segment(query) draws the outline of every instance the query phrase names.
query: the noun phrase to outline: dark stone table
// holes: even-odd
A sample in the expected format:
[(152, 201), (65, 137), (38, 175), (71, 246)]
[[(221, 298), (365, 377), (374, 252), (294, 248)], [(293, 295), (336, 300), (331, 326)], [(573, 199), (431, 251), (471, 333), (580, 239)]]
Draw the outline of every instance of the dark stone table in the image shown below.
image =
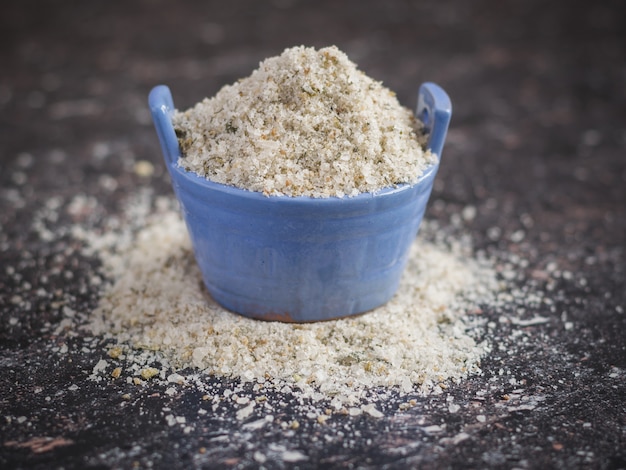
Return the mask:
[[(626, 203), (626, 10), (622, 1), (575, 2), (567, 1), (273, 1), (43, 1), (27, 0), (3, 5), (0, 17), (0, 391), (0, 467), (5, 468), (387, 468), (626, 468), (626, 298), (625, 279)], [(552, 289), (554, 303), (519, 313), (518, 322), (502, 321), (511, 315), (493, 308), (482, 313), (495, 325), (489, 332), (498, 342), (482, 364), (484, 372), (431, 397), (411, 396), (412, 407), (398, 410), (407, 397), (390, 398), (382, 419), (335, 417), (325, 425), (307, 419), (288, 401), (273, 425), (244, 428), (229, 410), (199, 415), (203, 393), (190, 387), (171, 397), (155, 382), (138, 391), (125, 383), (86, 380), (104, 349), (86, 348), (82, 335), (68, 336), (59, 328), (68, 310), (88, 312), (98, 301), (86, 278), (98, 261), (82, 255), (70, 236), (46, 237), (46, 230), (59, 234), (72, 220), (63, 208), (77, 193), (97, 199), (103, 209), (84, 222), (92, 225), (119, 212), (124, 197), (141, 188), (152, 188), (156, 194), (172, 194), (145, 101), (152, 85), (168, 83), (180, 108), (186, 108), (254, 69), (259, 61), (296, 44), (317, 46), (337, 44), (366, 72), (396, 91), (401, 102), (413, 108), (419, 82), (436, 81), (450, 93), (454, 107), (453, 121), (437, 184), (427, 216), (445, 225), (467, 205), (477, 208), (476, 216), (468, 226), (477, 249), (516, 254), (523, 284)], [(163, 407), (193, 424), (192, 430), (168, 424)], [(140, 160), (152, 162), (156, 172), (149, 178), (132, 170)], [(281, 428), (278, 420), (299, 420), (299, 429)], [(455, 414), (448, 411), (451, 397), (462, 407)], [(227, 389), (229, 382), (215, 379), (214, 390)], [(296, 450), (306, 458), (285, 458), (287, 450)], [(557, 278), (548, 267), (559, 266)]]

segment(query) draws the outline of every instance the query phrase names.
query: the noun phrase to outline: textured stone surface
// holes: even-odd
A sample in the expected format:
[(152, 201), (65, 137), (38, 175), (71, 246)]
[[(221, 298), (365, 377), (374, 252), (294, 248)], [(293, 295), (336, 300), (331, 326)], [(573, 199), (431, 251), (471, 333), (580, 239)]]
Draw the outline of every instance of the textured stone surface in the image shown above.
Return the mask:
[[(626, 468), (626, 315), (625, 248), (626, 232), (626, 88), (624, 7), (621, 2), (459, 1), (376, 1), (170, 2), (144, 0), (114, 4), (105, 1), (17, 2), (4, 6), (0, 21), (0, 165), (0, 465), (4, 468), (228, 468), (333, 466), (339, 468)], [(274, 424), (244, 427), (229, 407), (213, 413), (195, 388), (181, 388), (171, 396), (158, 384), (140, 388), (124, 383), (85, 380), (102, 354), (84, 351), (84, 337), (68, 338), (54, 334), (65, 305), (87, 312), (98, 300), (86, 277), (95, 261), (78, 255), (70, 236), (46, 242), (32, 228), (42, 220), (56, 232), (82, 218), (91, 224), (120, 211), (120, 200), (140, 187), (151, 187), (158, 194), (171, 194), (145, 100), (154, 84), (168, 83), (179, 107), (185, 108), (254, 69), (259, 61), (296, 44), (319, 46), (337, 44), (365, 71), (397, 92), (401, 101), (412, 108), (420, 81), (436, 81), (450, 93), (454, 107), (453, 121), (428, 216), (445, 224), (468, 205), (477, 208), (469, 227), (478, 249), (514, 253), (527, 260), (526, 278), (542, 281), (551, 262), (572, 275), (556, 281), (553, 308), (540, 307), (522, 317), (546, 320), (522, 327), (518, 343), (511, 340), (508, 312), (484, 311), (495, 326), (488, 333), (503, 340), (483, 362), (484, 375), (450, 386), (441, 396), (418, 397), (406, 411), (397, 411), (406, 398), (390, 398), (381, 419), (333, 417), (325, 426), (305, 417), (301, 407), (280, 396), (286, 405), (274, 413)], [(99, 212), (48, 214), (80, 193), (100, 200)], [(155, 166), (153, 177), (141, 176), (132, 169), (142, 159)], [(191, 428), (169, 424), (169, 416), (185, 417)], [(216, 379), (213, 393), (228, 389), (232, 384)], [(283, 429), (277, 422), (299, 421), (299, 429)]]

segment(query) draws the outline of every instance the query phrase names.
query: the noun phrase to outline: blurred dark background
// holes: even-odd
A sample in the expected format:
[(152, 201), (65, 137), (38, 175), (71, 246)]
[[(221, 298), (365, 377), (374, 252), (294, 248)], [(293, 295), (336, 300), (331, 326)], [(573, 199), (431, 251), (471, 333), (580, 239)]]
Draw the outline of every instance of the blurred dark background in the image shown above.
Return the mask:
[[(487, 420), (478, 424), (470, 409), (452, 416), (445, 412), (445, 397), (420, 398), (414, 411), (372, 423), (361, 419), (346, 434), (353, 446), (324, 447), (323, 430), (313, 427), (287, 438), (279, 428), (256, 446), (279, 445), (309, 449), (316, 456), (301, 467), (315, 468), (315, 461), (338, 467), (431, 468), (626, 468), (625, 342), (626, 150), (626, 5), (623, 1), (461, 0), (391, 1), (351, 0), (199, 1), (21, 0), (3, 4), (0, 15), (0, 266), (24, 266), (19, 279), (0, 268), (0, 414), (11, 417), (37, 412), (42, 416), (34, 427), (21, 426), (9, 418), (0, 424), (0, 464), (5, 468), (130, 468), (134, 465), (177, 468), (212, 466), (199, 456), (197, 448), (218, 449), (213, 468), (255, 467), (236, 422), (221, 422), (222, 432), (240, 447), (219, 451), (223, 443), (206, 439), (214, 429), (187, 435), (167, 426), (159, 414), (162, 398), (144, 398), (155, 415), (129, 418), (119, 404), (118, 386), (81, 383), (81, 396), (68, 403), (64, 394), (69, 382), (84, 380), (75, 368), (78, 362), (87, 371), (99, 357), (78, 352), (72, 365), (47, 352), (48, 342), (63, 340), (40, 332), (42, 325), (57, 325), (63, 317), (35, 294), (39, 278), (60, 266), (74, 271), (74, 281), (55, 279), (57, 289), (73, 294), (77, 309), (93, 307), (98, 293), (81, 291), (78, 286), (92, 262), (81, 258), (68, 244), (45, 242), (33, 231), (33, 216), (54, 197), (66, 202), (79, 193), (96, 198), (107, 210), (101, 217), (119, 212), (119, 202), (138, 189), (149, 188), (157, 194), (172, 194), (147, 106), (148, 93), (157, 83), (170, 85), (177, 108), (185, 109), (226, 84), (248, 75), (264, 59), (294, 45), (321, 46), (336, 44), (365, 72), (395, 91), (403, 104), (413, 109), (421, 81), (436, 81), (451, 95), (454, 114), (428, 215), (446, 227), (469, 205), (476, 209), (476, 218), (467, 222), (476, 247), (491, 253), (507, 251), (524, 260), (527, 276), (542, 276), (550, 262), (584, 280), (561, 285), (555, 309), (539, 308), (526, 314), (548, 317), (518, 358), (495, 351), (484, 360), (485, 373), (451, 389), (458, 403), (469, 403), (489, 383), (498, 390), (481, 401)], [(547, 397), (534, 412), (502, 416), (501, 395), (511, 386), (496, 372), (505, 368), (528, 380), (526, 392)], [(38, 454), (27, 445), (35, 436), (62, 436), (73, 442)], [(420, 430), (421, 422), (447, 424), (445, 434), (432, 436)], [(133, 171), (134, 163), (144, 160), (153, 163), (154, 173), (149, 179)], [(64, 211), (46, 221), (56, 230), (72, 221)], [(17, 295), (41, 307), (24, 311), (8, 300)], [(174, 406), (195, 417), (195, 401), (187, 397)], [(56, 399), (45, 405), (32, 391), (35, 383)], [(471, 436), (461, 442), (452, 438), (462, 431)], [(484, 312), (497, 324), (500, 312)], [(563, 317), (574, 326), (565, 331)]]

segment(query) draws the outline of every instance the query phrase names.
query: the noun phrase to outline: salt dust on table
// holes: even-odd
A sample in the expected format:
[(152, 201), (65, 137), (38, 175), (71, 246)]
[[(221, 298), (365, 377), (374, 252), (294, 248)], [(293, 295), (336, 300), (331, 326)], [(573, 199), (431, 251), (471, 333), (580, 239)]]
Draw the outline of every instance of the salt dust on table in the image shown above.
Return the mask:
[[(495, 299), (501, 286), (490, 263), (469, 256), (467, 242), (449, 240), (438, 243), (419, 236), (411, 249), (408, 264), (397, 293), (389, 303), (363, 315), (318, 323), (292, 324), (254, 320), (227, 311), (214, 302), (203, 287), (201, 275), (194, 259), (186, 229), (172, 199), (161, 198), (155, 211), (137, 209), (137, 204), (151, 204), (145, 197), (128, 206), (137, 227), (95, 233), (76, 229), (73, 234), (85, 242), (85, 252), (98, 257), (102, 263), (102, 275), (107, 281), (102, 284), (99, 304), (84, 327), (93, 334), (115, 339), (127, 362), (135, 358), (137, 363), (115, 373), (119, 378), (137, 382), (141, 377), (147, 353), (158, 355), (163, 367), (156, 376), (164, 378), (177, 371), (190, 368), (207, 375), (220, 376), (243, 382), (251, 382), (263, 389), (281, 390), (287, 388), (302, 397), (333, 400), (336, 404), (355, 403), (365, 390), (379, 387), (394, 389), (404, 394), (414, 391), (429, 393), (452, 381), (480, 372), (480, 359), (490, 349), (487, 342), (477, 343), (470, 330), (480, 323), (477, 315), (468, 315)], [(94, 377), (111, 375), (116, 361), (103, 360)], [(436, 226), (425, 221), (424, 233), (436, 231)]]

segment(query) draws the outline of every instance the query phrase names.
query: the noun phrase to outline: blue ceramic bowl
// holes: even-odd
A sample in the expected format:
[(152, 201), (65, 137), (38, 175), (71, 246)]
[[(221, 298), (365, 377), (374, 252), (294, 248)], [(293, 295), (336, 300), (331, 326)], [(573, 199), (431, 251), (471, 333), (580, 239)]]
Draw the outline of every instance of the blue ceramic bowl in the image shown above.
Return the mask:
[[(169, 88), (161, 84), (150, 91), (149, 104), (167, 166), (192, 242), (195, 255), (208, 291), (215, 300), (227, 309), (253, 318), (294, 322), (306, 322), (339, 318), (368, 311), (385, 303), (394, 295), (407, 260), (409, 248), (416, 235), (431, 192), (438, 165), (429, 167), (417, 183), (384, 189), (375, 193), (363, 193), (355, 197), (325, 198), (269, 196), (213, 182), (177, 166), (180, 150), (171, 120), (175, 108)], [(429, 134), (428, 146), (440, 158), (451, 114), (451, 103), (445, 91), (431, 82), (420, 86), (416, 116), (423, 121)]]

